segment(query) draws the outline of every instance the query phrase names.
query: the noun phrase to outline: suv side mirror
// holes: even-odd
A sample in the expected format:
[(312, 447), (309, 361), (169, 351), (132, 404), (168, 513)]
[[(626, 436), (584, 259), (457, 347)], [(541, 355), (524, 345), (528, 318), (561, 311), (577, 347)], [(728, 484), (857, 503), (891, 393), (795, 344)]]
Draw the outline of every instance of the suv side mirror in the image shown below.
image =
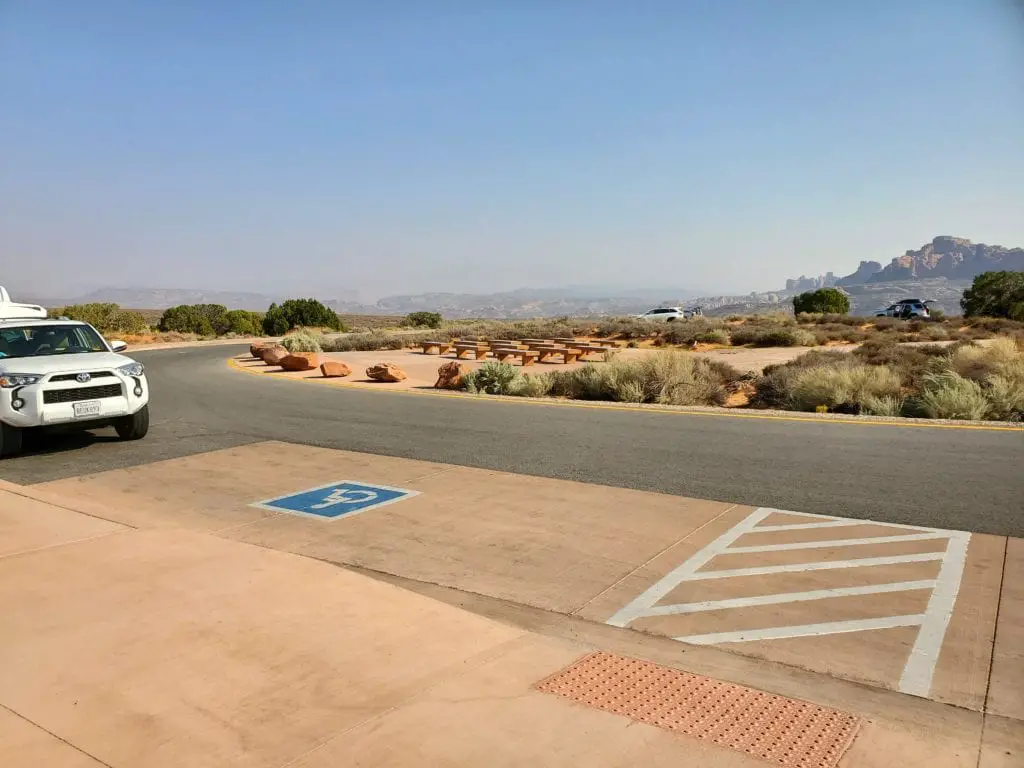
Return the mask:
[(127, 350), (128, 346), (126, 342), (118, 340), (114, 340), (109, 342), (111, 350), (116, 353), (123, 352)]

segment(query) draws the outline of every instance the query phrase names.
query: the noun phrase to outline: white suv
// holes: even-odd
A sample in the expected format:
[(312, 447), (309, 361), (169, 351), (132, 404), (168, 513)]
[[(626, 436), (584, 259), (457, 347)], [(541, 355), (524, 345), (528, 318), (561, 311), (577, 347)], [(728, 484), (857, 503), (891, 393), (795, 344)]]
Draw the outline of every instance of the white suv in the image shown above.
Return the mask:
[(107, 343), (91, 325), (71, 320), (12, 317), (16, 305), (0, 305), (0, 341), (0, 457), (20, 452), (24, 428), (56, 426), (89, 429), (113, 426), (122, 439), (135, 440), (146, 436), (149, 424), (148, 402), (149, 390), (142, 364), (118, 353), (127, 348), (124, 342)]
[(653, 309), (645, 313), (633, 317), (643, 320), (651, 320), (671, 322), (682, 319), (689, 319), (693, 317), (698, 317), (703, 314), (700, 308), (687, 310), (677, 307), (664, 307)]

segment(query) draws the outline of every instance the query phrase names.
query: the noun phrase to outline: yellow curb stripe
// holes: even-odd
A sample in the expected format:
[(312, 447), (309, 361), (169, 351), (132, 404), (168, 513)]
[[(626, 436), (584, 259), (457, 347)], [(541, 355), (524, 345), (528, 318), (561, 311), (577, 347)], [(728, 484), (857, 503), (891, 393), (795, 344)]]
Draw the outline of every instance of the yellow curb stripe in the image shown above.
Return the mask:
[[(1024, 433), (1024, 428), (992, 425), (954, 424), (929, 423), (925, 421), (909, 421), (902, 422), (874, 421), (866, 418), (856, 419), (830, 419), (744, 412), (691, 411), (633, 407), (618, 405), (562, 400), (543, 401), (525, 398), (515, 398), (492, 395), (472, 395), (434, 390), (400, 390), (388, 389), (380, 385), (351, 382), (337, 382), (323, 378), (302, 378), (282, 377), (288, 381), (310, 383), (335, 387), (356, 388), (392, 395), (425, 395), (433, 397), (445, 397), (470, 402), (477, 402), (481, 400), (510, 405), (532, 405), (544, 407), (562, 407), (681, 416), (715, 417), (768, 420), (820, 424), (847, 424), (865, 426), (912, 427), (917, 428), (1013, 432)], [(237, 371), (262, 377), (266, 372), (240, 365), (234, 357), (226, 359), (228, 366)]]

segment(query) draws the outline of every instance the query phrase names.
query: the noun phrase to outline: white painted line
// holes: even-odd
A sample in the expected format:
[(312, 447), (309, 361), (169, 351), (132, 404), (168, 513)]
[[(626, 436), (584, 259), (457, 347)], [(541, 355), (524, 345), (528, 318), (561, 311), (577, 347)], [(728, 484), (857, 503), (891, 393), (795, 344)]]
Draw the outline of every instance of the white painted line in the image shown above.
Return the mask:
[[(784, 510), (773, 510), (784, 514), (819, 521), (825, 521), (837, 523), (859, 525), (874, 525), (923, 532), (943, 532), (949, 534), (955, 531), (927, 527), (878, 521), (867, 519), (859, 519), (836, 517)], [(781, 530), (782, 526), (758, 526), (755, 530)], [(824, 525), (820, 522), (813, 525)]]
[(627, 626), (661, 600), (683, 581), (693, 578), (696, 571), (716, 556), (726, 550), (736, 539), (749, 532), (760, 522), (773, 512), (778, 511), (770, 508), (758, 508), (737, 525), (731, 528), (653, 585), (606, 621), (609, 625), (623, 627)]
[(839, 527), (846, 527), (870, 524), (869, 522), (856, 520), (837, 520), (828, 522), (770, 525), (758, 526), (751, 532), (756, 533), (764, 531), (787, 531)]
[(925, 617), (899, 683), (899, 690), (904, 693), (926, 697), (930, 692), (935, 667), (955, 604), (962, 578), (970, 537), (968, 532), (957, 532), (951, 535), (935, 587), (925, 613)]
[(687, 580), (702, 580), (733, 577), (761, 575), (862, 567), (918, 562), (938, 561), (944, 558), (944, 552), (932, 552), (893, 556), (804, 563), (701, 572), (693, 573)]
[(769, 545), (731, 547), (723, 554), (744, 553), (760, 553), (780, 551), (827, 548), (916, 541), (948, 539), (950, 533), (920, 533), (894, 536), (885, 536), (850, 539), (845, 539), (788, 543)]
[(717, 610), (817, 600), (841, 597), (899, 592), (934, 588), (937, 584), (936, 580), (919, 580), (882, 584), (806, 591), (706, 601), (653, 607), (641, 618), (646, 617), (685, 614)]
[(926, 615), (919, 615), (898, 616), (831, 622), (783, 627), (778, 627), (677, 637), (676, 640), (692, 644), (705, 645), (721, 643), (742, 642), (815, 636), (921, 625)]

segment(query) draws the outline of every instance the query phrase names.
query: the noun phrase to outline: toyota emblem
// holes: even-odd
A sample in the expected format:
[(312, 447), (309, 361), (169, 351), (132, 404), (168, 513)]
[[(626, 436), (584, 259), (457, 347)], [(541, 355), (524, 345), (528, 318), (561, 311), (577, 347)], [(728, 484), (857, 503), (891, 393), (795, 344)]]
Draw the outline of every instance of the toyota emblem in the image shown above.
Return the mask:
[(83, 372), (76, 375), (76, 380), (80, 383), (88, 383), (91, 379), (91, 374)]

